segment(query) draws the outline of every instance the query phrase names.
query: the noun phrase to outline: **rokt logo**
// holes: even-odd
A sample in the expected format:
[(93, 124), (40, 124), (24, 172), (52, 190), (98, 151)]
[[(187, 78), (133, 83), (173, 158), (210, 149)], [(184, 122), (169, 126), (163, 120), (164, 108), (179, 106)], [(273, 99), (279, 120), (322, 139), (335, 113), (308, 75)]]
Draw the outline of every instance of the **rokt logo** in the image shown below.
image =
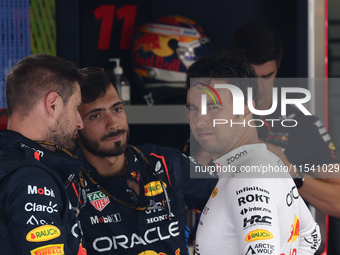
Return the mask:
[(50, 240), (59, 237), (61, 234), (60, 230), (56, 227), (52, 225), (45, 225), (36, 228), (30, 231), (26, 236), (26, 240), (30, 242), (41, 242)]
[(239, 197), (238, 200), (238, 205), (241, 206), (242, 204), (246, 204), (248, 202), (254, 202), (254, 201), (258, 202), (262, 202), (268, 204), (269, 202), (270, 197), (263, 195), (254, 194), (250, 194), (244, 197)]
[[(145, 194), (145, 196), (154, 196), (162, 193), (163, 191), (162, 185), (161, 185), (160, 181), (154, 181), (149, 183), (144, 186)], [(167, 187), (166, 183), (163, 183), (165, 188), (167, 188)]]
[(53, 189), (49, 189), (45, 187), (43, 188), (37, 188), (37, 186), (34, 186), (28, 185), (28, 194), (36, 194), (48, 196), (52, 197), (56, 197), (55, 196)]

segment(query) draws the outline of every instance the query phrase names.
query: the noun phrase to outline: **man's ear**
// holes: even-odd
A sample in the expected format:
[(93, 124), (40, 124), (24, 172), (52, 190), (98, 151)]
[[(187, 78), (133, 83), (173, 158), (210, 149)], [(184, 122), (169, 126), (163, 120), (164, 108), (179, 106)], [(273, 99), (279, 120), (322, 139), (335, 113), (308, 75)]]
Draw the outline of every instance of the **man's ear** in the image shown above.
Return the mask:
[(45, 106), (46, 110), (51, 117), (53, 117), (55, 115), (57, 108), (58, 104), (59, 104), (61, 99), (58, 93), (54, 92), (49, 92), (51, 93), (47, 94), (45, 101)]

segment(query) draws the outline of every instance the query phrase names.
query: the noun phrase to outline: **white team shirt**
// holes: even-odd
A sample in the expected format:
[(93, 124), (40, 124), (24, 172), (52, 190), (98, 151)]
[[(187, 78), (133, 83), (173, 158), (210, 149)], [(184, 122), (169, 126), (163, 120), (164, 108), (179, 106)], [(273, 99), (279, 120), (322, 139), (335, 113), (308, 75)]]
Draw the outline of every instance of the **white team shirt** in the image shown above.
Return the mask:
[[(289, 173), (281, 171), (274, 173), (231, 173), (219, 173), (219, 180), (201, 215), (196, 237), (196, 246), (195, 250), (197, 255), (233, 254), (248, 255), (262, 254), (295, 255), (314, 254), (321, 242), (319, 227), (312, 217), (310, 212), (304, 202), (299, 195), (298, 191)], [(228, 153), (216, 160), (215, 164), (222, 166), (230, 165), (234, 169), (250, 170), (249, 166), (255, 169), (264, 169), (270, 165), (275, 166), (277, 170), (284, 166), (281, 160), (272, 153), (268, 151), (265, 144), (252, 144), (242, 146)]]

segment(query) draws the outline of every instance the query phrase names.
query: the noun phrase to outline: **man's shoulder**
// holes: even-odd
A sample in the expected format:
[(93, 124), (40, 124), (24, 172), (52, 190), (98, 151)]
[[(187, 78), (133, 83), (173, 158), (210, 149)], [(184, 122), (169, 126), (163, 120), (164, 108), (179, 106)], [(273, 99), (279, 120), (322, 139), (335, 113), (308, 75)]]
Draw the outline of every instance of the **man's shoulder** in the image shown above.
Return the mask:
[(280, 116), (284, 119), (297, 119), (305, 122), (309, 122), (312, 123), (320, 119), (317, 116), (313, 115), (305, 115), (301, 110), (296, 107), (292, 105), (287, 105), (286, 111), (286, 115), (284, 116)]
[(50, 184), (55, 186), (57, 182), (56, 178), (57, 177), (52, 175), (44, 169), (36, 166), (28, 165), (27, 166), (23, 166), (15, 170), (11, 173), (9, 174), (11, 175), (7, 182), (9, 186), (23, 185), (35, 183), (36, 184), (46, 185)]

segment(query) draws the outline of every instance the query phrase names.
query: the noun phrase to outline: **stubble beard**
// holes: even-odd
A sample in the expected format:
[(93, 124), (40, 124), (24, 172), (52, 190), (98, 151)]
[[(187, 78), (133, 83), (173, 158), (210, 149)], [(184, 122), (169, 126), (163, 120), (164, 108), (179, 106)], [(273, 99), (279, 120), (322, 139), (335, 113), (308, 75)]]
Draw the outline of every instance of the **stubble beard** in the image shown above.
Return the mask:
[(75, 147), (76, 142), (75, 139), (75, 135), (77, 131), (77, 128), (71, 132), (67, 132), (67, 127), (69, 126), (69, 122), (67, 118), (63, 117), (66, 115), (62, 114), (61, 114), (59, 118), (57, 119), (56, 124), (52, 127), (49, 128), (49, 131), (47, 135), (46, 141), (49, 142), (53, 143), (67, 150), (72, 151)]
[[(88, 151), (94, 155), (104, 158), (105, 157), (113, 157), (118, 156), (122, 154), (126, 151), (128, 138), (129, 138), (129, 129), (121, 129), (114, 132), (112, 132), (106, 135), (99, 139), (99, 141), (92, 139), (86, 136), (79, 130), (78, 133), (83, 147)], [(126, 134), (126, 138), (123, 140), (118, 141), (114, 142), (114, 147), (109, 149), (105, 148), (101, 148), (99, 142), (100, 140), (102, 142), (109, 138), (120, 135), (123, 135)]]

